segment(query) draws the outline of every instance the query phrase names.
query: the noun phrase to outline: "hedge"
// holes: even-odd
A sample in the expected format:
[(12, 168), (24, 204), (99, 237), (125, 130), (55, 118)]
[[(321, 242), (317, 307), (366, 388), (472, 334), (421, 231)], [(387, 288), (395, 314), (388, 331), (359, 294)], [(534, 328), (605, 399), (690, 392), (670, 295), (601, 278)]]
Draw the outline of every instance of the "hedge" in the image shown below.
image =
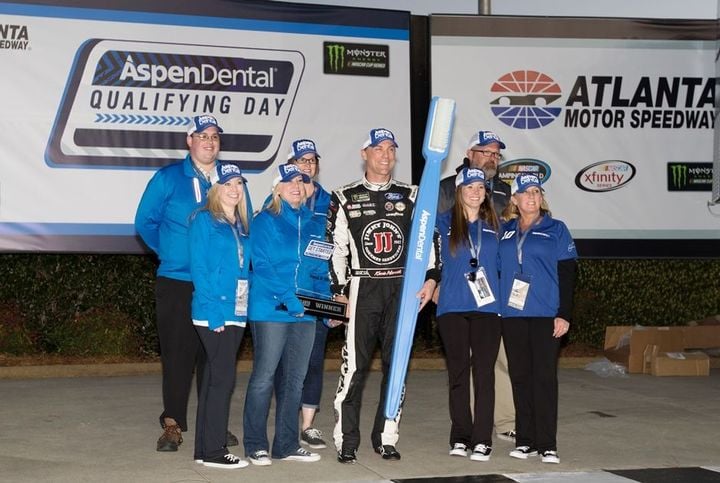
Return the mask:
[[(154, 284), (156, 264), (154, 257), (132, 255), (0, 254), (0, 354), (35, 354), (42, 353), (87, 356), (112, 355), (136, 357), (158, 355), (158, 346), (154, 315)], [(680, 325), (720, 313), (720, 292), (717, 288), (720, 277), (720, 260), (581, 260), (575, 298), (574, 322), (568, 342), (579, 342), (601, 348), (606, 325)], [(332, 331), (330, 339), (342, 337), (342, 331)]]

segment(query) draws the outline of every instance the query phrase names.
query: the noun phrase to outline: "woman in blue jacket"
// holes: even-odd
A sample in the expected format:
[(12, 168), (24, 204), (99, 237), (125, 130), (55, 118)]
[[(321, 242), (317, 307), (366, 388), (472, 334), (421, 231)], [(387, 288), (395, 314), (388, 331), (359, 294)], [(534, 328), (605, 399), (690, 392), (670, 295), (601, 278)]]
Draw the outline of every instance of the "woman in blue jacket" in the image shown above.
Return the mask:
[[(326, 342), (329, 329), (342, 323), (338, 321), (330, 321), (326, 319), (318, 319), (315, 324), (315, 336), (306, 376), (303, 385), (301, 405), (301, 443), (306, 445), (313, 449), (326, 449), (326, 443), (322, 438), (322, 431), (312, 426), (320, 403), (323, 384)], [(292, 142), (290, 151), (288, 155), (288, 163), (298, 166), (299, 170), (308, 176), (311, 182), (304, 184), (307, 198), (306, 205), (321, 224), (326, 222), (330, 199), (330, 194), (315, 180), (319, 172), (319, 161), (320, 157), (315, 142), (310, 139), (299, 139)], [(285, 389), (282, 383), (282, 370), (277, 370), (275, 387), (276, 395)]]
[[(303, 385), (314, 340), (316, 317), (307, 314), (298, 294), (330, 298), (328, 259), (333, 247), (324, 241), (325, 222), (314, 217), (306, 205), (305, 183), (311, 180), (293, 164), (279, 165), (279, 175), (275, 180), (271, 199), (252, 221), (253, 238), (251, 252), (253, 271), (253, 283), (251, 288), (249, 314), (253, 339), (254, 363), (247, 390), (244, 412), (244, 448), (250, 463), (263, 466), (272, 464), (271, 458), (308, 462), (320, 460), (320, 455), (301, 449), (298, 440), (298, 410), (300, 406)], [(281, 367), (283, 391), (278, 392), (276, 401), (275, 432), (271, 454), (267, 434), (267, 421), (273, 389), (274, 376), (280, 363)]]
[(239, 468), (247, 466), (247, 462), (228, 452), (226, 444), (230, 401), (235, 384), (237, 353), (247, 319), (248, 283), (248, 258), (249, 210), (245, 194), (244, 179), (238, 165), (220, 162), (216, 167), (217, 181), (209, 188), (207, 205), (193, 216), (189, 228), (190, 271), (193, 284), (192, 311), (193, 323), (207, 355), (207, 359), (198, 398), (197, 419), (194, 458), (206, 466), (224, 468)]
[(507, 354), (516, 413), (516, 447), (509, 455), (515, 458), (524, 459), (541, 454), (543, 463), (559, 463), (556, 438), (557, 428), (558, 396), (557, 364), (561, 337), (565, 335), (570, 327), (577, 255), (574, 242), (566, 225), (551, 216), (539, 178), (533, 174), (520, 174), (513, 180), (511, 201), (505, 212), (508, 221), (499, 245), (501, 280), (501, 305), (503, 336)]
[[(501, 337), (501, 320), (499, 316), (499, 288), (497, 264), (498, 234), (498, 221), (491, 204), (484, 171), (476, 168), (464, 167), (456, 177), (455, 203), (450, 210), (439, 215), (437, 223), (442, 267), (437, 312), (438, 329), (445, 349), (449, 381), (449, 403), (451, 420), (450, 455), (465, 457), (470, 453), (470, 460), (488, 461), (491, 453), (495, 395), (494, 370)], [(470, 381), (471, 373), (473, 382), (474, 410), (470, 408)]]

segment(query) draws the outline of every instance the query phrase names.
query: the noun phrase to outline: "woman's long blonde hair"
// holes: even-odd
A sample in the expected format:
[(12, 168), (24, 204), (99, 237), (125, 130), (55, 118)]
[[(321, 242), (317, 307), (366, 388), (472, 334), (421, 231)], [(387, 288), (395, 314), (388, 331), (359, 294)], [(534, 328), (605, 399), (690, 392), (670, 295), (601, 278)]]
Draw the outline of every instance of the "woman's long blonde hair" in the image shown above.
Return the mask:
[[(219, 187), (219, 183), (214, 183), (208, 191), (206, 208), (215, 220), (220, 221), (228, 221), (220, 201)], [(247, 211), (247, 207), (245, 187), (243, 182), (242, 189), (242, 197), (235, 209), (235, 215), (237, 220), (240, 220), (244, 233), (249, 233), (249, 223)]]

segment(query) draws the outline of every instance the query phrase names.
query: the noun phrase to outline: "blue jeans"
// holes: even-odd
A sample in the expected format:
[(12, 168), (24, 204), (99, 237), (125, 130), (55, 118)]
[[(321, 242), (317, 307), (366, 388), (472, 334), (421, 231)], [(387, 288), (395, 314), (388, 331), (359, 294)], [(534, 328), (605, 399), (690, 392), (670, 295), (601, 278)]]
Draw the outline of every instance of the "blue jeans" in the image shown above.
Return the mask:
[(284, 389), (276, 395), (275, 433), (271, 453), (273, 458), (283, 458), (292, 454), (299, 448), (298, 412), (301, 402), (303, 383), (306, 374), (315, 334), (315, 325), (311, 322), (282, 323), (278, 322), (252, 322), (250, 326), (253, 339), (254, 363), (245, 399), (243, 442), (246, 456), (260, 450), (268, 450), (267, 423), (273, 390), (274, 375), (281, 363), (282, 379), (281, 384)]
[[(322, 321), (315, 322), (315, 337), (306, 375), (304, 380), (302, 394), (301, 404), (302, 408), (312, 408), (318, 410), (320, 403), (323, 384), (326, 341), (329, 329)], [(282, 383), (282, 361), (275, 377), (275, 388), (276, 396), (285, 389)]]

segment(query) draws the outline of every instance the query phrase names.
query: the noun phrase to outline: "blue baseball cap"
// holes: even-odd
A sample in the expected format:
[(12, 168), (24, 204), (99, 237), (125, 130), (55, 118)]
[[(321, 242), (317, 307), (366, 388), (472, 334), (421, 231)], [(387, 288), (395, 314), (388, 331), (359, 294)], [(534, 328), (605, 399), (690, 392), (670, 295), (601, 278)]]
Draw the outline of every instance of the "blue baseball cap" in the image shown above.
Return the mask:
[(237, 164), (228, 162), (218, 162), (216, 166), (217, 178), (216, 183), (223, 184), (234, 178), (241, 178), (244, 183), (248, 181), (242, 176), (242, 172)]
[(279, 175), (274, 179), (273, 183), (273, 187), (282, 182), (288, 182), (298, 176), (302, 176), (303, 183), (310, 183), (311, 181), (309, 177), (304, 173), (294, 164), (287, 163), (278, 166)]
[(314, 154), (317, 158), (321, 158), (317, 150), (316, 145), (314, 141), (309, 139), (300, 139), (292, 142), (290, 151), (288, 155), (288, 160), (299, 159), (306, 154), (310, 153)]
[(484, 171), (481, 169), (476, 168), (464, 167), (457, 175), (455, 181), (455, 185), (456, 187), (468, 185), (475, 182), (481, 182), (485, 184), (486, 179)]
[(513, 195), (517, 193), (523, 193), (529, 188), (535, 186), (539, 188), (543, 191), (542, 184), (539, 178), (535, 174), (521, 173), (515, 177), (512, 183), (511, 188), (511, 194)]
[(471, 149), (475, 146), (485, 146), (492, 143), (498, 143), (500, 148), (501, 149), (505, 149), (506, 145), (503, 143), (498, 135), (491, 131), (477, 131), (470, 140), (467, 149)]
[(217, 120), (214, 116), (208, 115), (201, 115), (193, 117), (190, 127), (187, 132), (188, 136), (194, 133), (199, 133), (210, 127), (214, 127), (217, 129), (218, 133), (222, 133), (223, 131), (218, 124)]
[(377, 128), (375, 129), (371, 129), (368, 137), (362, 146), (362, 149), (366, 149), (368, 147), (372, 147), (376, 146), (383, 141), (387, 140), (391, 141), (393, 145), (397, 148), (399, 146), (396, 142), (394, 134), (390, 130), (383, 128)]

